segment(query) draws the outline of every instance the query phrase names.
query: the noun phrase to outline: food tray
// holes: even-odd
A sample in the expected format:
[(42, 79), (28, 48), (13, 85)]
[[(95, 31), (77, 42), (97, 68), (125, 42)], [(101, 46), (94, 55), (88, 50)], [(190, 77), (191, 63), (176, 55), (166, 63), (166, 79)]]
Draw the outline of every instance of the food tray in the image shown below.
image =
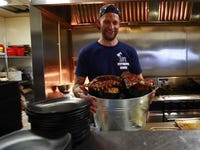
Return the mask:
[(183, 130), (195, 130), (200, 129), (200, 118), (183, 118), (179, 119), (176, 119), (175, 122), (178, 127)]

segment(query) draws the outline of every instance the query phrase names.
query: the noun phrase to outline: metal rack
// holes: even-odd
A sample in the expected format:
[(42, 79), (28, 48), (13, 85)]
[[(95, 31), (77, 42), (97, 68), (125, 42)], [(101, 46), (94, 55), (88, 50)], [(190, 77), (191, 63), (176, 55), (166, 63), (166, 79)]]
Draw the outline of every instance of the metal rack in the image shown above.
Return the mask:
[(6, 52), (4, 53), (0, 53), (0, 57), (4, 57), (5, 61), (6, 71), (6, 77), (8, 80), (8, 57)]

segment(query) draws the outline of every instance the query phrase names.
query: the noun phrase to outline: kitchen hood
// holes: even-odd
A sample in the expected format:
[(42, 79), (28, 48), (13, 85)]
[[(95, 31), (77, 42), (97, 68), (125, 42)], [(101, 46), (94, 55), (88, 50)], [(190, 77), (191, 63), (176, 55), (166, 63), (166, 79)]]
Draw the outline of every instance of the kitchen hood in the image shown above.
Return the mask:
[[(131, 22), (129, 23), (136, 22), (146, 22), (150, 19), (148, 19), (149, 15), (149, 3), (146, 1), (127, 1), (123, 2), (115, 2), (114, 4), (120, 9), (121, 13), (121, 22), (124, 23)], [(94, 23), (95, 23), (98, 15), (98, 12), (100, 8), (103, 4), (92, 4), (94, 5), (88, 4), (79, 4), (77, 5), (73, 5), (72, 8), (73, 19), (72, 24)]]
[[(55, 2), (44, 0), (43, 1), (39, 0), (35, 0), (30, 3), (43, 9), (47, 13), (48, 11), (52, 11), (52, 9), (58, 10), (62, 7), (66, 7), (64, 13), (66, 13), (69, 15), (65, 15), (65, 18), (60, 17), (66, 21), (72, 26), (95, 25), (98, 14), (99, 9), (103, 4), (108, 3), (112, 3), (116, 5), (121, 11), (121, 19), (122, 25), (135, 25), (142, 24), (146, 25), (151, 24), (182, 24), (184, 23), (189, 25), (194, 24), (200, 24), (200, 1), (190, 0), (140, 0), (119, 1), (121, 0), (103, 1), (86, 0), (84, 1), (76, 0), (71, 0), (67, 1), (59, 0)], [(68, 14), (70, 9), (70, 15)]]
[(29, 0), (7, 0), (5, 1), (9, 4), (0, 6), (0, 16), (3, 17), (7, 18), (8, 17), (13, 17), (26, 16), (30, 15), (28, 14), (29, 12)]

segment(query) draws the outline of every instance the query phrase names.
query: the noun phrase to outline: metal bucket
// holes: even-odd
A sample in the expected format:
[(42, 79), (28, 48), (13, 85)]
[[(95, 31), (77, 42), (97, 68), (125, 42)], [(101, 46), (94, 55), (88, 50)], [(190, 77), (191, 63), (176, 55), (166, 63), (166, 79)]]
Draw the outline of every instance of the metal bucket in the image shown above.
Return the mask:
[(96, 102), (97, 108), (95, 115), (94, 113), (94, 118), (95, 124), (97, 128), (98, 129), (102, 131), (115, 130), (138, 130), (145, 126), (146, 124), (147, 115), (149, 107), (149, 102), (150, 96), (152, 92), (150, 93), (145, 95), (141, 97), (126, 99), (110, 99), (96, 98)]

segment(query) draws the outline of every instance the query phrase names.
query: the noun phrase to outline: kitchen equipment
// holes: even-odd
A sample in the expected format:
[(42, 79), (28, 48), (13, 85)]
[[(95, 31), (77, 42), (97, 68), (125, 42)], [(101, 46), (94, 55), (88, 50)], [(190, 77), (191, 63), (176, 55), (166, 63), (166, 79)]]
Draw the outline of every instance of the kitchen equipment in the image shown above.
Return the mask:
[(64, 84), (62, 85), (58, 85), (58, 88), (61, 93), (65, 94), (69, 93), (70, 86), (72, 85), (68, 84)]
[(153, 102), (150, 107), (149, 120), (147, 121), (151, 122), (172, 121), (174, 121), (179, 118), (191, 118), (196, 117), (194, 118), (200, 117), (200, 84), (196, 81), (200, 80), (198, 76), (196, 76), (191, 77), (159, 77), (158, 79), (158, 83), (160, 87), (156, 92), (156, 96), (154, 101)]
[(96, 97), (97, 102), (96, 100), (97, 109), (95, 114), (94, 115), (94, 119), (96, 127), (103, 131), (114, 130), (138, 130), (143, 127), (145, 126), (146, 122), (149, 105), (150, 96), (152, 92), (149, 93), (141, 97), (126, 99), (108, 99), (98, 98)]
[(68, 133), (61, 137), (56, 139), (51, 139), (45, 138), (35, 134), (29, 130), (19, 130), (4, 136), (0, 138), (0, 150), (71, 150), (71, 135)]
[(46, 137), (53, 137), (53, 138), (62, 136), (68, 132), (71, 133), (72, 137), (72, 141), (73, 145), (82, 141), (89, 135), (89, 129), (90, 131), (89, 125), (90, 113), (89, 109), (90, 105), (90, 102), (86, 100), (78, 98), (66, 98), (62, 98), (47, 100), (45, 100), (33, 103), (28, 105), (26, 110), (29, 120), (31, 124), (31, 130), (38, 134), (43, 136)]

